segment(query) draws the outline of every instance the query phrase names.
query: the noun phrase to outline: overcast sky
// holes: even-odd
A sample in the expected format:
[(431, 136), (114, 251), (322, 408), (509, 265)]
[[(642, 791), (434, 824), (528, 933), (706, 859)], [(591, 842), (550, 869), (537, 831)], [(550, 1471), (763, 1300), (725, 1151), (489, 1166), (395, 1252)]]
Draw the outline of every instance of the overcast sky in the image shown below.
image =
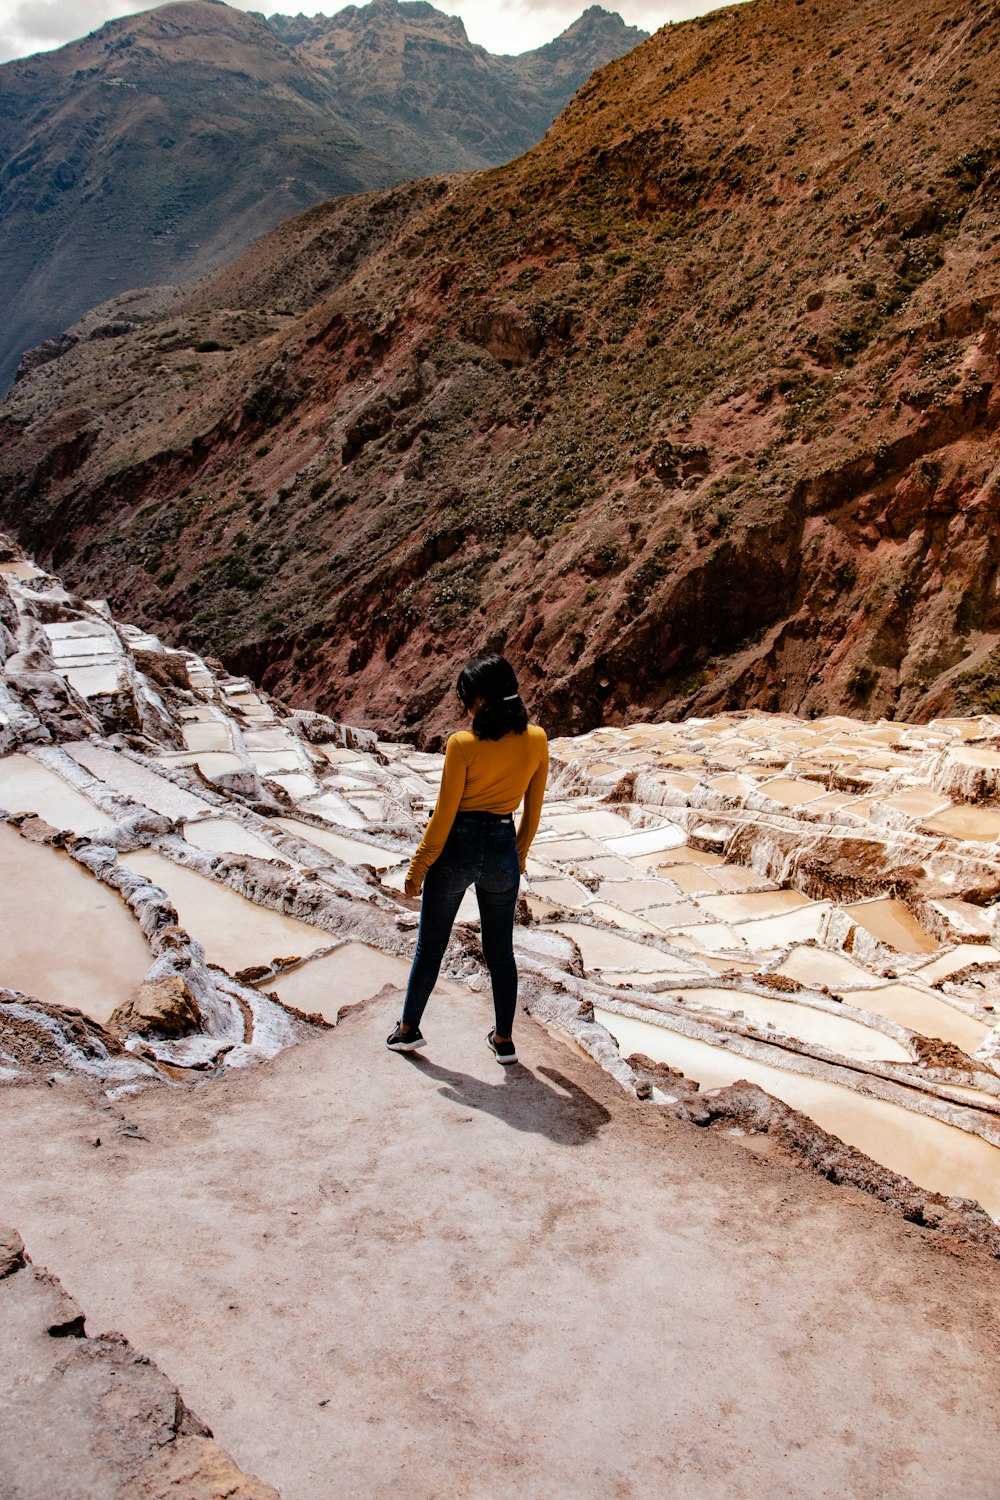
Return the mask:
[[(0, 62), (52, 48), (82, 37), (111, 18), (151, 8), (148, 4), (119, 0), (0, 0)], [(461, 15), (470, 39), (494, 53), (516, 53), (542, 45), (567, 27), (592, 0), (432, 0), (441, 11)], [(614, 0), (603, 0), (606, 9), (619, 11), (626, 21), (651, 32), (667, 22), (685, 19), (714, 9), (721, 0), (626, 0), (616, 5)], [(337, 0), (321, 6), (305, 0), (247, 0), (238, 7), (247, 10), (335, 14), (347, 1)]]

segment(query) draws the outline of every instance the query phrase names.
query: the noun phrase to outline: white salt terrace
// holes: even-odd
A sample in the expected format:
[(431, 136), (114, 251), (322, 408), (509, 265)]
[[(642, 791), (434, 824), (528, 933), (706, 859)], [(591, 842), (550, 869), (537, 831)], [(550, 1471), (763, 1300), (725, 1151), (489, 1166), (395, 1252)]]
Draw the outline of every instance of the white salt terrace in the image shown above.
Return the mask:
[(138, 925), (116, 891), (103, 884), (61, 851), (26, 840), (6, 825), (0, 824), (0, 976), (0, 985), (53, 1004), (78, 1009), (102, 1025), (134, 991), (148, 970), (152, 958)]
[(624, 1055), (639, 1052), (698, 1080), (705, 1090), (720, 1088), (745, 1079), (814, 1119), (823, 1129), (927, 1189), (977, 1199), (994, 1218), (1000, 1219), (1000, 1150), (978, 1136), (893, 1103), (862, 1094), (826, 1079), (792, 1072), (771, 1063), (763, 1063), (669, 1030), (666, 1026), (600, 1009), (597, 1018), (614, 1034)]
[(697, 989), (678, 989), (675, 994), (693, 1009), (707, 1008), (741, 1016), (758, 1027), (770, 1027), (805, 1042), (813, 1042), (832, 1052), (848, 1057), (906, 1062), (912, 1061), (910, 1052), (894, 1039), (856, 1021), (793, 1001), (767, 998), (748, 992), (705, 987)]
[(64, 747), (72, 757), (111, 789), (166, 817), (173, 818), (192, 818), (212, 811), (209, 803), (124, 755), (104, 745), (94, 745), (87, 742), (75, 742)]
[(255, 965), (266, 966), (278, 957), (306, 957), (337, 942), (335, 937), (296, 918), (257, 905), (227, 887), (148, 849), (122, 855), (121, 862), (164, 890), (177, 911), (180, 923), (205, 949), (208, 960), (232, 972)]
[(363, 1000), (388, 984), (405, 989), (410, 966), (409, 961), (358, 942), (348, 942), (334, 951), (266, 982), (262, 987), (285, 1003), (307, 1014), (318, 1014), (329, 1023), (335, 1023), (342, 1008)]
[(35, 813), (56, 829), (69, 830), (77, 834), (111, 828), (114, 821), (59, 775), (27, 755), (15, 753), (0, 759), (0, 807), (11, 813)]

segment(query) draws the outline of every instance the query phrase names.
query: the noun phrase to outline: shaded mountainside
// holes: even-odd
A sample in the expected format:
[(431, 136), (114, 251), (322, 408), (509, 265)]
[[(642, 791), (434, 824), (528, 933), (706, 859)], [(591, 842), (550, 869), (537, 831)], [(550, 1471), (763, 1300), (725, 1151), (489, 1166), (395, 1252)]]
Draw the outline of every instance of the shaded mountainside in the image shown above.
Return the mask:
[(998, 402), (997, 8), (926, 0), (864, 0), (846, 12), (833, 1), (755, 0), (661, 32), (593, 77), (539, 147), (507, 167), (326, 205), (283, 225), (239, 262), (196, 286), (126, 299), (92, 313), (62, 357), (39, 367), (11, 395), (0, 417), (2, 520), (81, 589), (259, 676), (274, 692), (389, 732), (435, 736), (446, 724), (455, 660), (474, 647), (503, 647), (525, 672), (535, 710), (555, 729), (579, 729), (646, 711), (696, 714), (728, 707), (919, 716), (1000, 702)]
[(57, 333), (95, 303), (127, 287), (197, 276), (229, 260), (278, 222), (320, 201), (437, 172), (478, 168), (505, 161), (533, 145), (595, 67), (634, 46), (645, 34), (594, 6), (550, 46), (513, 58), (497, 58), (468, 42), (462, 22), (419, 0), (385, 0), (312, 19), (246, 15), (215, 0), (183, 0), (103, 26), (78, 43), (0, 67), (0, 389), (10, 383), (22, 350)]

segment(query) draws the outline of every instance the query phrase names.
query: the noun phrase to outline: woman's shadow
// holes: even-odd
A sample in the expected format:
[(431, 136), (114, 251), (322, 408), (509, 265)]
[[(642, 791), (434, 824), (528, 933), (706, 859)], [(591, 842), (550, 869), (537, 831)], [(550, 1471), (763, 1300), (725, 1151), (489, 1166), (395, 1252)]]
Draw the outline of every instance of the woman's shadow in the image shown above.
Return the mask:
[[(445, 1085), (439, 1090), (443, 1097), (468, 1107), (493, 1115), (516, 1130), (540, 1134), (560, 1145), (581, 1145), (594, 1137), (611, 1118), (610, 1113), (577, 1084), (555, 1069), (542, 1067), (535, 1073), (520, 1065), (504, 1067), (500, 1083), (493, 1085), (471, 1075), (449, 1069), (411, 1053), (405, 1055), (423, 1072)], [(547, 1084), (540, 1075), (552, 1082)]]

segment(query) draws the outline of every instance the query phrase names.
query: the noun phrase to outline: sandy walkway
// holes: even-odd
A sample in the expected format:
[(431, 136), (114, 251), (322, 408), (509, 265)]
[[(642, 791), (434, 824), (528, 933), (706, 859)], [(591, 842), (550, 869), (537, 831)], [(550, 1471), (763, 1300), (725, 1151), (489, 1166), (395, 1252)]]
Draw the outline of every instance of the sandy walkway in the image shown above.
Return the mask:
[(285, 1500), (404, 1495), (412, 1499), (675, 1496), (680, 1500), (740, 1500), (745, 1497), (995, 1500), (1000, 1492), (1000, 1265), (907, 1225), (858, 1195), (763, 1159), (624, 1097), (594, 1066), (526, 1020), (518, 1033), (527, 1066), (503, 1072), (485, 1048), (486, 1002), (463, 993), (435, 1000), (425, 1028), (432, 1044), (415, 1063), (382, 1047), (398, 1001), (383, 997), (329, 1033), (256, 1070), (181, 1092), (151, 1091), (118, 1110), (102, 1110), (72, 1086), (3, 1092), (3, 1214), (85, 1308), (90, 1332), (117, 1327), (160, 1364), (241, 1465), (278, 1486)]

